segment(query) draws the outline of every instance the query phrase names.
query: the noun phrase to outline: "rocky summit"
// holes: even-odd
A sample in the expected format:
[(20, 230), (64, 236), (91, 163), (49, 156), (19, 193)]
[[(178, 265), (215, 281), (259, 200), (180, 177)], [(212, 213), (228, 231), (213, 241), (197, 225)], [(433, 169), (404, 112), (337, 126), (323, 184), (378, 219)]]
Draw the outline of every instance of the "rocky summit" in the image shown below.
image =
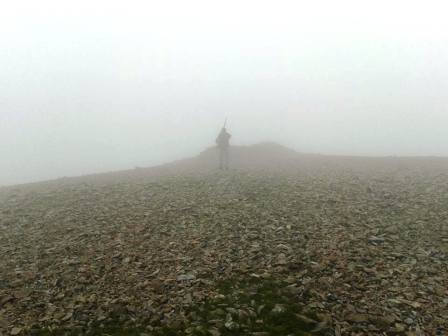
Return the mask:
[(0, 189), (0, 335), (259, 335), (443, 335), (448, 333), (448, 167), (446, 158), (359, 158), (301, 154), (275, 144), (232, 148), (232, 170), (222, 172), (215, 169), (216, 157), (212, 148), (197, 157), (157, 167), (72, 178)]

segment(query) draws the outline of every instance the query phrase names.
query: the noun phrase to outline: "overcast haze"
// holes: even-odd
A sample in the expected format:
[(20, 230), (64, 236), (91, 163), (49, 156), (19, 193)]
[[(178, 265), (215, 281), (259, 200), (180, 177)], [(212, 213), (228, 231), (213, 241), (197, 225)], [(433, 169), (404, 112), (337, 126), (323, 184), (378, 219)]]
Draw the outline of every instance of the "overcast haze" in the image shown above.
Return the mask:
[(300, 151), (328, 154), (377, 155), (431, 155), (448, 156), (448, 6), (442, 1), (335, 1), (215, 1), (30, 1), (5, 1), (0, 12), (0, 185), (152, 165), (194, 155), (212, 144), (225, 118), (229, 116), (229, 127), (235, 144), (249, 144), (264, 141), (275, 141)]

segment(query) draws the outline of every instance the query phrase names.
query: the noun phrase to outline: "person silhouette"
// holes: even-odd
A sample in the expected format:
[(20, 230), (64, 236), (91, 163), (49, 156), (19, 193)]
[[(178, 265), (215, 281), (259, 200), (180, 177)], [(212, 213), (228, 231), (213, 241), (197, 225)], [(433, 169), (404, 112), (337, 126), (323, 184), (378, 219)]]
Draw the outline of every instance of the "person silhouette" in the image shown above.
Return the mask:
[(219, 152), (219, 168), (224, 170), (228, 170), (229, 166), (229, 151), (231, 134), (228, 133), (225, 126), (221, 129), (221, 130), (216, 140), (216, 142)]

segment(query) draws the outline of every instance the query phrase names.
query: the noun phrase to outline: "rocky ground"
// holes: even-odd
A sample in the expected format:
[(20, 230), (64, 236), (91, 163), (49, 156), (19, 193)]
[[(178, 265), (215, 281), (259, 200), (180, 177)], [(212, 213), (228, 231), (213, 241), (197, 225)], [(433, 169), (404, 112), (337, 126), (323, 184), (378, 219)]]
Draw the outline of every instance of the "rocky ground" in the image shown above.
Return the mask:
[(448, 173), (431, 173), (419, 170), (365, 172), (340, 169), (334, 170), (281, 174), (241, 171), (126, 180), (96, 184), (89, 181), (64, 182), (11, 188), (0, 191), (0, 335), (126, 334), (131, 335), (336, 335), (443, 335), (448, 333)]

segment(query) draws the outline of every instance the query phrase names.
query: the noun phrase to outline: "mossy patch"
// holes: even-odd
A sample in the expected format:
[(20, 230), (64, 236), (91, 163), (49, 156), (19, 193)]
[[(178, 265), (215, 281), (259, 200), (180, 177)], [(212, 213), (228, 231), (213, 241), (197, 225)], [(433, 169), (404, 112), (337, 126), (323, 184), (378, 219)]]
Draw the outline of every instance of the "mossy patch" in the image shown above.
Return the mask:
[(304, 315), (299, 306), (296, 299), (286, 289), (286, 285), (280, 281), (258, 278), (246, 278), (242, 279), (233, 279), (222, 282), (218, 287), (219, 295), (191, 313), (196, 318), (193, 322), (197, 327), (190, 331), (194, 336), (213, 335), (260, 335), (307, 335), (316, 329), (318, 322), (315, 314)]
[(287, 290), (287, 286), (282, 281), (257, 277), (244, 278), (232, 279), (220, 282), (217, 286), (218, 295), (201, 305), (192, 305), (186, 309), (186, 320), (178, 323), (164, 326), (155, 326), (148, 328), (125, 327), (119, 323), (91, 327), (89, 331), (42, 330), (33, 334), (37, 336), (73, 336), (81, 334), (93, 335), (158, 336), (177, 336), (181, 335), (204, 336), (237, 336), (242, 335), (271, 336), (291, 335), (298, 336), (323, 334), (318, 331), (318, 320), (315, 314), (310, 313), (304, 314), (297, 303), (297, 299)]

